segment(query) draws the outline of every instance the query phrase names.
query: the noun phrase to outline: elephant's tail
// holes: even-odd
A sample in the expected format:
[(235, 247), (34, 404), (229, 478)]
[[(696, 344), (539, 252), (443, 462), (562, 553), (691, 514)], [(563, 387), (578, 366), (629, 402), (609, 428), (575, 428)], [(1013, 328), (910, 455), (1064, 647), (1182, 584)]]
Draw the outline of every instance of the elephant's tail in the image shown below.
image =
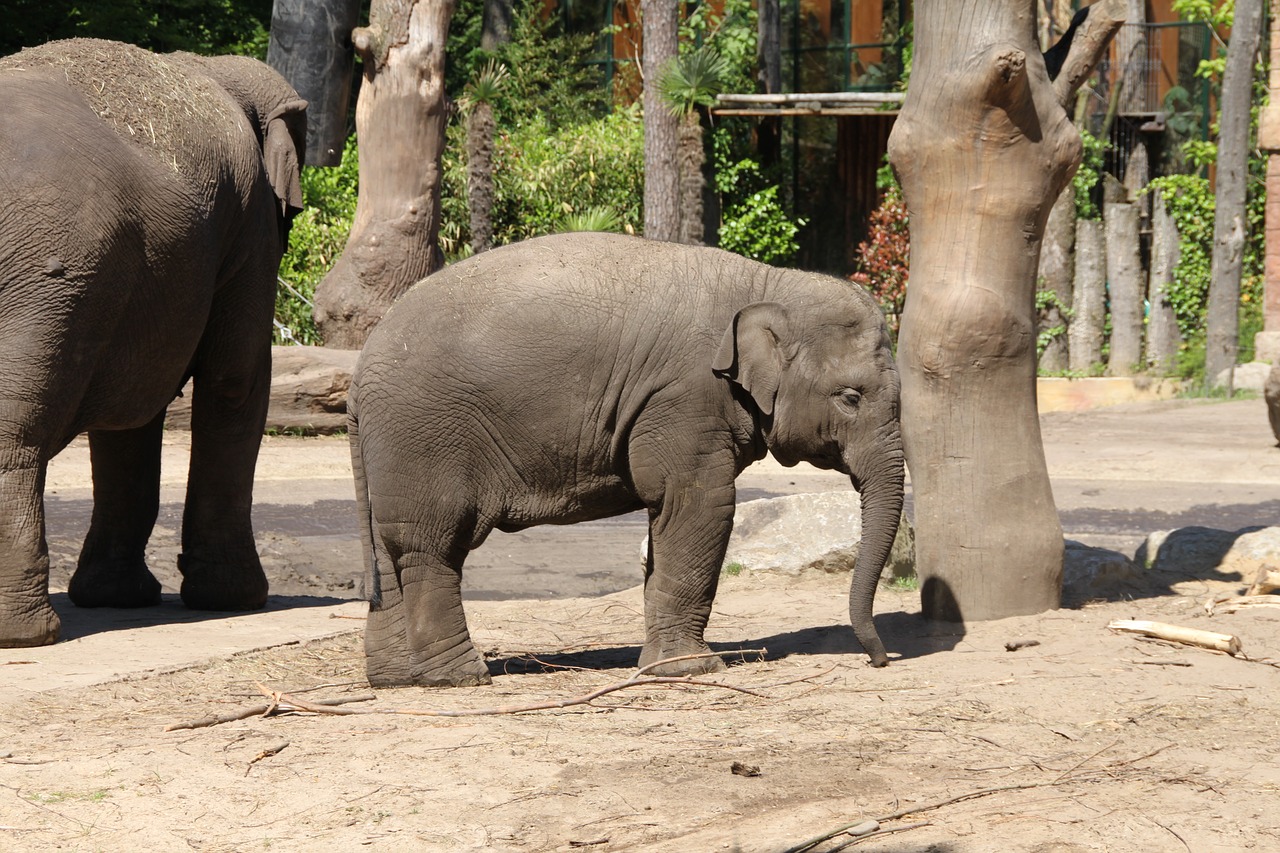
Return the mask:
[(377, 557), (371, 504), (363, 459), (356, 403), (353, 392), (348, 399), (347, 425), (359, 525), (364, 563), (364, 596), (370, 602), (371, 608), (382, 605), (382, 584), (379, 571), (379, 561)]

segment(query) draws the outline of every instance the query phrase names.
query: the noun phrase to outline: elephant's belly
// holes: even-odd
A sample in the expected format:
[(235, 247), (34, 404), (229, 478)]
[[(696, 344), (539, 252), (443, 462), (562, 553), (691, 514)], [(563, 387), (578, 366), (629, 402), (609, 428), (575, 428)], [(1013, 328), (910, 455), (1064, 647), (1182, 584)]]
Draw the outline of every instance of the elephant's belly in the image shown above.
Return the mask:
[(590, 489), (567, 488), (560, 491), (544, 489), (509, 499), (495, 528), (504, 532), (513, 532), (536, 526), (552, 524), (561, 525), (612, 517), (643, 509), (645, 504), (620, 480), (613, 480)]

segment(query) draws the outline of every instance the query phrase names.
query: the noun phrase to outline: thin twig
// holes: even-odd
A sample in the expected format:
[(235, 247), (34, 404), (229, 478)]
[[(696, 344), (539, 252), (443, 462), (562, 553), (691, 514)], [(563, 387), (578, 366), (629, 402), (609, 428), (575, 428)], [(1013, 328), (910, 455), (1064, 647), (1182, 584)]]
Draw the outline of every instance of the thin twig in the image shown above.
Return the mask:
[(848, 848), (866, 841), (882, 837), (886, 835), (904, 832), (932, 825), (928, 820), (916, 823), (892, 828), (883, 828), (861, 836), (854, 837), (837, 847), (832, 849), (827, 853), (837, 853)]
[[(220, 724), (244, 719), (254, 716), (266, 716), (278, 709), (278, 700), (273, 702), (254, 706), (235, 711), (166, 726), (164, 732), (215, 726)], [(312, 704), (328, 706), (335, 706), (355, 702), (373, 701), (376, 697), (372, 694), (361, 694), (356, 696), (317, 700)]]
[(210, 726), (254, 716), (265, 716), (298, 711), (329, 715), (399, 715), (448, 718), (504, 715), (588, 705), (606, 695), (633, 687), (676, 685), (719, 688), (766, 699), (773, 698), (757, 690), (716, 681), (707, 681), (685, 676), (653, 676), (643, 674), (657, 667), (674, 662), (727, 655), (766, 654), (764, 648), (684, 655), (659, 660), (640, 668), (630, 677), (575, 697), (520, 705), (458, 710), (377, 708), (373, 709), (338, 707), (352, 702), (372, 700), (374, 696), (366, 694), (357, 697), (328, 700), (307, 701), (283, 692), (270, 690), (259, 683), (258, 688), (271, 700), (266, 704), (166, 727), (165, 731)]

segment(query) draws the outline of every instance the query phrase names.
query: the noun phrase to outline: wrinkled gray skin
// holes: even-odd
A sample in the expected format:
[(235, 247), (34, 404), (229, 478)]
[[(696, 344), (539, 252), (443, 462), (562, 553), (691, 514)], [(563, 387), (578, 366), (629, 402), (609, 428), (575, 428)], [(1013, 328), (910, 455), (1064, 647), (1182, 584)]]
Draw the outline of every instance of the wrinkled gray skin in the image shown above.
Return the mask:
[(144, 549), (157, 515), (163, 412), (188, 377), (194, 377), (191, 462), (182, 537), (182, 600), (195, 609), (236, 610), (262, 607), (268, 589), (249, 526), (252, 479), (268, 401), (275, 278), (297, 195), (299, 152), (304, 151), (305, 105), (280, 76), (258, 61), (237, 57), (158, 56), (109, 41), (56, 42), (0, 60), (0, 353), (0, 647), (34, 646), (56, 641), (60, 622), (50, 606), (42, 495), (47, 461), (78, 434), (89, 431), (95, 510), (69, 591), (77, 605), (131, 607), (159, 603), (161, 588), (144, 563)]
[[(849, 474), (863, 497), (863, 539), (851, 585), (850, 612), (856, 634), (876, 666), (887, 661), (870, 616), (876, 584), (895, 535), (903, 500), (903, 461), (898, 422), (899, 383), (882, 314), (865, 290), (835, 278), (773, 268), (725, 252), (602, 234), (567, 234), (531, 240), (478, 255), (426, 279), (399, 300), (366, 342), (351, 389), (349, 427), (372, 597), (365, 643), (371, 685), (470, 685), (490, 682), (488, 669), (469, 638), (459, 589), (464, 559), (492, 530), (513, 531), (540, 524), (565, 524), (647, 509), (651, 545), (644, 579), (646, 638), (639, 664), (708, 652), (703, 637), (733, 522), (736, 474), (771, 451), (784, 465), (805, 461)], [(654, 670), (666, 674), (706, 672), (723, 666), (716, 657), (668, 663)]]

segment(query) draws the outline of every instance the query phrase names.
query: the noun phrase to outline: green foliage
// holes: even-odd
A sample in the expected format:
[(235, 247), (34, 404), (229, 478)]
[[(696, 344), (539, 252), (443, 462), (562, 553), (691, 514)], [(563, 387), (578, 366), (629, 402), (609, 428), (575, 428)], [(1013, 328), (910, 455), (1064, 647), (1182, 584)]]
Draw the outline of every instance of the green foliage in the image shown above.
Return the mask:
[(791, 218), (779, 198), (779, 186), (768, 179), (757, 162), (749, 158), (735, 159), (733, 141), (728, 133), (715, 133), (713, 137), (713, 157), (715, 168), (715, 189), (722, 197), (722, 214), (719, 232), (719, 244), (721, 248), (767, 263), (783, 266), (793, 259), (799, 247), (796, 237), (806, 220)]
[(478, 69), (465, 88), (462, 103), (464, 110), (468, 105), (480, 103), (492, 104), (497, 101), (509, 76), (509, 69), (495, 59), (490, 58), (483, 66)]
[(1094, 191), (1103, 169), (1103, 159), (1107, 144), (1106, 140), (1097, 138), (1086, 129), (1081, 129), (1080, 134), (1083, 147), (1083, 159), (1072, 181), (1075, 194), (1076, 215), (1078, 219), (1098, 220), (1102, 218), (1101, 211), (1093, 198)]
[(658, 91), (662, 100), (674, 115), (687, 116), (700, 106), (706, 108), (714, 105), (716, 96), (722, 91), (730, 70), (730, 64), (713, 47), (705, 45), (693, 51), (682, 53), (664, 69), (658, 80)]
[(756, 64), (758, 14), (751, 0), (726, 0), (722, 4), (700, 3), (694, 6), (681, 25), (679, 35), (681, 53), (695, 53), (709, 48), (722, 58), (725, 64), (719, 75), (723, 91), (744, 92), (753, 91), (755, 86), (754, 75)]
[[(356, 137), (348, 138), (340, 167), (303, 167), (301, 179), (305, 209), (296, 216), (291, 229), (289, 247), (280, 267), (280, 277), (302, 295), (301, 299), (282, 286), (277, 292), (276, 321), (290, 329), (297, 343), (318, 344), (318, 337), (307, 302), (313, 299), (315, 287), (332, 266), (344, 249), (356, 208), (358, 176), (358, 163)], [(278, 328), (275, 332), (275, 343), (285, 343)]]
[[(1047, 289), (1038, 289), (1035, 295), (1035, 306), (1037, 315), (1043, 317), (1050, 308), (1056, 309), (1060, 317), (1067, 321), (1074, 316), (1074, 311), (1063, 303), (1055, 291)], [(1066, 334), (1068, 328), (1064, 323), (1039, 330), (1037, 337), (1037, 358), (1043, 355), (1045, 350), (1054, 339)]]
[(1167, 295), (1174, 310), (1180, 333), (1185, 341), (1203, 333), (1210, 276), (1215, 200), (1208, 180), (1196, 175), (1172, 175), (1153, 179), (1148, 190), (1162, 192), (1166, 209), (1175, 222), (1179, 238), (1179, 260)]
[(184, 50), (207, 55), (233, 53), (265, 58), (273, 0), (96, 0), (89, 2), (74, 0), (8, 0), (4, 16), (5, 25), (0, 31), (0, 56), (55, 39), (75, 37), (96, 37), (127, 42), (160, 52)]
[(896, 181), (890, 180), (880, 205), (869, 217), (867, 239), (858, 245), (854, 260), (856, 269), (849, 279), (868, 289), (875, 296), (886, 316), (891, 332), (896, 336), (905, 301), (908, 283), (910, 246), (909, 223), (906, 206)]
[[(532, 120), (515, 127), (500, 128), (495, 144), (494, 167), (495, 194), (493, 216), (495, 246), (562, 230), (565, 218), (597, 207), (613, 211), (623, 231), (638, 232), (643, 220), (643, 126), (637, 106), (572, 126), (556, 129), (544, 121)], [(466, 164), (463, 156), (462, 129), (457, 122), (450, 124), (448, 141), (443, 156), (442, 216), (444, 234), (454, 243), (467, 243), (469, 216), (466, 204)]]
[[(510, 81), (504, 86), (505, 94), (498, 110), (512, 124), (538, 123), (559, 130), (602, 115), (610, 108), (609, 90), (602, 85), (599, 71), (590, 64), (597, 36), (593, 33), (564, 34), (558, 31), (557, 17), (545, 15), (542, 0), (516, 0), (510, 42), (499, 47), (493, 56), (511, 71)], [(472, 57), (472, 65), (479, 64), (484, 54), (479, 51)]]
[(584, 210), (570, 214), (564, 217), (556, 230), (560, 232), (618, 232), (623, 230), (623, 224), (621, 218), (616, 211), (606, 207), (593, 206)]
[(722, 575), (732, 577), (736, 577), (741, 575), (745, 569), (745, 566), (741, 563), (735, 561), (724, 564), (722, 568)]
[[(1171, 175), (1152, 180), (1149, 189), (1163, 192), (1166, 209), (1177, 226), (1179, 242), (1179, 258), (1168, 294), (1184, 343), (1178, 357), (1177, 371), (1180, 376), (1189, 379), (1202, 377), (1204, 366), (1204, 335), (1208, 295), (1211, 278), (1213, 235), (1216, 203), (1212, 189), (1207, 179), (1196, 175)], [(1263, 229), (1265, 210), (1264, 187), (1254, 184), (1246, 206), (1246, 238), (1241, 287), (1240, 353), (1243, 360), (1250, 360), (1253, 350), (1253, 336), (1261, 327), (1261, 309), (1265, 252)]]

